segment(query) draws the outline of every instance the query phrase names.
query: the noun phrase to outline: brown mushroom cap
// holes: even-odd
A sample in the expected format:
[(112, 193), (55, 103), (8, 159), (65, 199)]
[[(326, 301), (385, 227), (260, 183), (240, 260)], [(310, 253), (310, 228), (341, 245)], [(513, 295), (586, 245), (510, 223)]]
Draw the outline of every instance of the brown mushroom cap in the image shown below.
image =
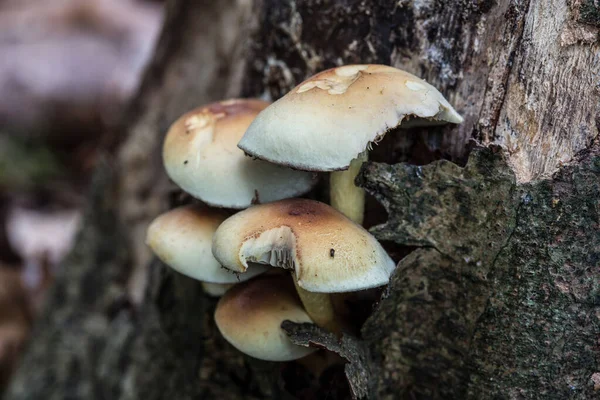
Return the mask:
[(267, 202), (300, 195), (309, 191), (316, 182), (316, 178), (310, 173), (294, 170), (245, 156), (237, 144), (252, 121), (269, 103), (258, 100), (238, 99), (219, 102), (200, 107), (183, 115), (169, 129), (163, 147), (163, 160), (167, 173), (172, 180), (186, 192), (212, 206), (234, 208), (245, 208), (257, 201)]
[(246, 271), (249, 262), (264, 264), (294, 270), (300, 287), (308, 291), (329, 293), (353, 291), (386, 285), (396, 265), (375, 238), (366, 230), (326, 204), (306, 199), (288, 199), (272, 203), (254, 206), (235, 214), (223, 222), (214, 234), (212, 250), (215, 257), (225, 267), (238, 272)]
[(236, 283), (250, 278), (265, 271), (265, 267), (253, 266), (244, 274), (236, 274), (224, 268), (212, 255), (211, 246), (213, 234), (221, 222), (226, 218), (227, 214), (204, 206), (194, 205), (188, 205), (171, 210), (157, 217), (148, 227), (146, 242), (163, 262), (184, 275), (202, 281), (214, 283)]
[(304, 357), (317, 349), (293, 345), (281, 327), (281, 323), (286, 320), (298, 323), (313, 323), (302, 307), (290, 277), (281, 275), (263, 275), (238, 285), (227, 291), (218, 303), (215, 313), (216, 325), (226, 340), (239, 350), (246, 354), (259, 359), (271, 361), (287, 361)]
[[(250, 155), (278, 164), (309, 171), (330, 171), (347, 169), (352, 160), (385, 135), (387, 131), (401, 124), (404, 119), (415, 117), (428, 124), (451, 123), (460, 123), (463, 119), (452, 107), (439, 91), (425, 81), (407, 72), (389, 66), (379, 65), (349, 65), (327, 70), (310, 77), (260, 113), (249, 127), (238, 146)], [(411, 125), (418, 124), (411, 119)]]

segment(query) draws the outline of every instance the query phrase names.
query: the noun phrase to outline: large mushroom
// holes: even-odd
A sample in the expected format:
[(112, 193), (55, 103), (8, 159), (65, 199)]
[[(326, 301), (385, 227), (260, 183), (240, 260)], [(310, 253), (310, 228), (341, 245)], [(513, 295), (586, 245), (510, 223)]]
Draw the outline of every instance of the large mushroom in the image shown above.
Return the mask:
[(212, 206), (239, 209), (245, 208), (256, 202), (267, 202), (300, 195), (309, 191), (316, 182), (315, 174), (295, 170), (266, 162), (245, 157), (243, 151), (238, 148), (237, 144), (252, 121), (261, 110), (268, 106), (268, 102), (249, 99), (234, 99), (211, 104), (200, 107), (183, 115), (170, 128), (163, 144), (163, 162), (168, 175), (176, 184), (191, 195)]
[(225, 267), (237, 272), (243, 272), (256, 263), (291, 270), (300, 297), (308, 314), (316, 324), (338, 333), (343, 329), (336, 317), (329, 293), (356, 291), (386, 285), (396, 265), (375, 238), (366, 230), (326, 204), (308, 199), (289, 199), (280, 201), (251, 207), (228, 218), (219, 227), (213, 236), (212, 254)]
[(239, 350), (246, 354), (259, 359), (271, 361), (288, 361), (301, 358), (317, 350), (293, 344), (282, 329), (281, 325), (283, 321), (288, 320), (298, 323), (312, 323), (311, 319), (304, 310), (291, 281), (286, 275), (277, 275), (264, 275), (235, 286), (220, 299), (215, 312), (215, 321), (218, 328), (226, 340)]
[(353, 184), (362, 163), (367, 159), (371, 144), (380, 141), (387, 132), (395, 127), (450, 123), (459, 123), (463, 120), (438, 90), (423, 80), (407, 72), (385, 65), (348, 65), (323, 71), (309, 78), (261, 112), (252, 123), (238, 145), (247, 154), (274, 163), (306, 171), (333, 171), (330, 176), (331, 205), (358, 223), (362, 223), (364, 211), (364, 191)]
[[(265, 271), (265, 267), (256, 265), (250, 268), (243, 274), (236, 274), (222, 266), (212, 255), (211, 248), (213, 234), (219, 225), (228, 215), (221, 211), (198, 205), (189, 205), (176, 208), (161, 215), (154, 220), (148, 228), (146, 242), (157, 256), (166, 264), (175, 270), (187, 276), (200, 281), (217, 284), (231, 284), (246, 280)], [(212, 294), (211, 289), (216, 289), (211, 285), (208, 294)]]

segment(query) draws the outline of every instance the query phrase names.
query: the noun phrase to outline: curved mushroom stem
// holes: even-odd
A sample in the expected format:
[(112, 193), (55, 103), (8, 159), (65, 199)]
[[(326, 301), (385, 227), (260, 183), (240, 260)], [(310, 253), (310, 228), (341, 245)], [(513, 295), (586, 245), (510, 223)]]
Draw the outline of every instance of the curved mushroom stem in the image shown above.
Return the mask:
[(335, 312), (330, 294), (326, 293), (316, 293), (307, 291), (299, 286), (296, 275), (292, 272), (293, 280), (298, 294), (307, 314), (308, 314), (315, 324), (328, 330), (334, 333), (338, 336), (341, 336), (342, 330), (342, 326), (338, 318), (336, 318)]
[(362, 225), (364, 216), (365, 194), (363, 189), (355, 185), (354, 181), (363, 163), (368, 160), (368, 150), (366, 150), (352, 160), (348, 169), (344, 171), (335, 171), (330, 173), (330, 198), (331, 206), (339, 211), (358, 224)]

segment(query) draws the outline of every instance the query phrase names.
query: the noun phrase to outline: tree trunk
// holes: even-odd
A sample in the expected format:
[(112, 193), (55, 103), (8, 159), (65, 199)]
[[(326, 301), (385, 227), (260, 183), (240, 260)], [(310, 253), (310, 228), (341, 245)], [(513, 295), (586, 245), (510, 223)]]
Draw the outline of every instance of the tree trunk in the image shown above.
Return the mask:
[[(7, 399), (126, 398), (147, 399), (340, 397), (348, 396), (334, 374), (318, 383), (309, 380), (295, 363), (277, 364), (258, 362), (240, 355), (219, 336), (212, 321), (214, 301), (204, 296), (198, 283), (168, 270), (150, 256), (142, 241), (148, 221), (168, 206), (181, 201), (164, 176), (160, 155), (161, 137), (170, 123), (185, 111), (203, 102), (236, 95), (278, 98), (303, 79), (319, 70), (347, 63), (384, 63), (416, 73), (440, 89), (466, 119), (461, 126), (392, 133), (363, 168), (357, 181), (386, 208), (388, 221), (371, 229), (378, 239), (414, 250), (402, 260), (377, 306), (363, 327), (360, 338), (346, 338), (340, 343), (316, 328), (286, 325), (285, 329), (297, 343), (319, 343), (349, 360), (346, 371), (354, 397), (483, 399), (496, 398), (594, 398), (600, 389), (598, 338), (600, 331), (600, 147), (596, 140), (600, 123), (600, 8), (594, 0), (433, 1), (371, 1), (263, 0), (254, 2), (177, 0), (170, 2), (163, 34), (131, 112), (117, 162), (100, 165), (90, 198), (91, 204), (75, 250), (65, 265), (8, 394)], [(367, 210), (376, 221), (377, 206)]]

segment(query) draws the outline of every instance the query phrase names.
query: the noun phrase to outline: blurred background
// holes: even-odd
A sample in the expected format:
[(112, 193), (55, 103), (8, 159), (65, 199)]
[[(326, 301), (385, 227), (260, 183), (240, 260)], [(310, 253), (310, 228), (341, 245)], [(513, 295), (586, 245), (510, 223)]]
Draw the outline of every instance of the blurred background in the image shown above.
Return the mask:
[(161, 26), (163, 11), (163, 1), (141, 0), (0, 0), (0, 395), (8, 379), (30, 330), (33, 319), (43, 310), (45, 292), (59, 271), (60, 262), (72, 247), (81, 219), (88, 182), (98, 156), (114, 142), (117, 128), (129, 98), (135, 93), (145, 66), (150, 57)]

